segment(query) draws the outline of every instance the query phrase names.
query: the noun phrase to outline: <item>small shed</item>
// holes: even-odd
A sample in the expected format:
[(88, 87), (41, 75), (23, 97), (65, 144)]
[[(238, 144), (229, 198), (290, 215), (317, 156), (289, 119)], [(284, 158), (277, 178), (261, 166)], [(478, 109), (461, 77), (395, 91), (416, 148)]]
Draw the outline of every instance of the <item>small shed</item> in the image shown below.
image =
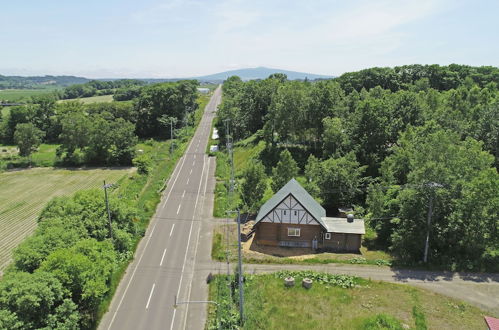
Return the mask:
[(493, 317), (485, 316), (484, 319), (488, 330), (499, 330), (499, 319)]

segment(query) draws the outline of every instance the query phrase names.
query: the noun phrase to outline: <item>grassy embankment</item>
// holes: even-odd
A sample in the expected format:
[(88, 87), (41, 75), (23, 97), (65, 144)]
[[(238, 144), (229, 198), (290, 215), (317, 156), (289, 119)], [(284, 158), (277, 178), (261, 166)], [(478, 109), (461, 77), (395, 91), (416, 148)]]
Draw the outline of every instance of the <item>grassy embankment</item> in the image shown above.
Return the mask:
[[(202, 115), (211, 95), (203, 95), (198, 98), (198, 103), (199, 107), (195, 114), (195, 125), (188, 128), (182, 133), (182, 138), (175, 141), (175, 150), (173, 154), (170, 154), (170, 141), (162, 142), (150, 140), (140, 144), (136, 147), (145, 153), (151, 155), (152, 161), (152, 167), (147, 175), (140, 175), (137, 173), (118, 182), (119, 186), (113, 193), (117, 194), (121, 198), (129, 199), (135, 205), (139, 211), (139, 230), (144, 233), (152, 217), (161, 198), (161, 193), (166, 187), (166, 183), (174, 169), (177, 162), (184, 153), (202, 117)], [(128, 260), (118, 265), (117, 269), (114, 273), (110, 285), (110, 289), (105, 298), (98, 308), (98, 319), (100, 320), (108, 308), (114, 295), (115, 291), (131, 260)], [(142, 237), (140, 236), (135, 238), (135, 250)]]
[[(281, 272), (280, 274), (248, 275), (245, 282), (245, 323), (242, 329), (405, 329), (482, 329), (484, 312), (463, 302), (421, 289), (400, 284), (372, 281), (351, 277), (308, 272)], [(226, 325), (237, 323), (238, 318), (237, 309), (237, 290), (231, 291), (226, 276), (217, 275), (210, 285), (210, 299), (220, 304), (219, 310), (215, 305), (210, 305), (207, 329), (216, 329), (220, 321)], [(288, 275), (294, 276), (296, 284), (293, 288), (285, 288), (283, 278)], [(307, 290), (300, 285), (303, 277), (313, 278), (314, 282), (312, 288)]]
[[(359, 254), (343, 253), (314, 253), (309, 249), (302, 249), (279, 247), (270, 247), (266, 248), (258, 247), (250, 241), (243, 243), (243, 253), (244, 261), (250, 263), (302, 264), (348, 263), (352, 264), (390, 265), (392, 259), (387, 253), (377, 250), (370, 250), (363, 246)], [(220, 218), (227, 218), (227, 210), (235, 209), (241, 201), (240, 191), (235, 191), (232, 201), (228, 200), (228, 186), (230, 175), (230, 163), (226, 152), (221, 151), (216, 153), (217, 159), (214, 210), (214, 216)], [(225, 260), (227, 250), (231, 261), (237, 258), (237, 230), (235, 222), (227, 225), (220, 225), (214, 228), (212, 247), (212, 258), (216, 260)], [(257, 158), (264, 148), (264, 141), (256, 142), (256, 138), (253, 136), (234, 145), (234, 166), (236, 179), (241, 175), (251, 161)], [(270, 188), (271, 179), (268, 178), (268, 187), (263, 200), (269, 199), (273, 193)], [(298, 181), (303, 181), (304, 177), (298, 177)]]
[(37, 168), (33, 169), (0, 173), (0, 270), (4, 269), (11, 257), (12, 250), (28, 236), (32, 234), (36, 227), (36, 219), (48, 201), (57, 196), (70, 195), (80, 190), (95, 188), (102, 186), (103, 180), (110, 182), (115, 182), (130, 172), (131, 168), (113, 169), (77, 169), (73, 170), (63, 169)]

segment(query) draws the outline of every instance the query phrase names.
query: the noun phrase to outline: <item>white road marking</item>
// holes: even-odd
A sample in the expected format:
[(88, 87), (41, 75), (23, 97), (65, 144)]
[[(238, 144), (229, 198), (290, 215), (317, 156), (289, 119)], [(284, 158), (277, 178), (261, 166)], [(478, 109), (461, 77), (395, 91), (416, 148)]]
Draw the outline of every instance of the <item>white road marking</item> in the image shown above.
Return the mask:
[[(201, 179), (199, 185), (195, 203), (194, 208), (194, 210), (191, 222), (190, 227), (188, 238), (187, 245), (184, 257), (183, 265), (182, 267), (180, 280), (177, 293), (177, 297), (179, 297), (181, 287), (183, 278), (186, 261), (189, 248), (190, 240), (191, 238), (193, 225), (195, 216), (200, 193), (202, 185), (202, 180), (203, 179)], [(176, 310), (175, 308), (174, 310), (170, 330), (173, 330), (175, 320)], [(203, 166), (201, 176), (203, 178), (205, 170), (205, 159), (203, 156)]]
[(192, 167), (190, 170), (190, 174), (192, 174)]
[[(203, 195), (203, 202), (205, 202), (205, 198), (206, 194), (208, 179), (210, 172), (209, 174), (210, 165), (210, 161), (208, 158), (208, 164), (207, 171), (205, 179), (205, 183)], [(199, 224), (198, 229), (195, 246), (194, 260), (196, 260), (197, 254), (197, 250), (199, 243), (199, 238), (200, 234), (201, 224)], [(194, 278), (194, 274), (195, 266), (193, 266), (193, 275), (190, 282), (188, 291), (187, 300), (190, 301), (191, 296), (192, 282)], [(184, 320), (183, 329), (186, 329), (186, 325), (189, 307), (189, 304), (186, 304), (186, 308)], [(201, 212), (204, 210), (203, 205), (201, 205)], [(201, 180), (202, 182), (202, 177)]]
[(196, 155), (195, 154), (193, 158), (196, 159)]
[(182, 196), (183, 199), (185, 195), (185, 193), (186, 191), (184, 189)]
[(155, 223), (152, 230), (151, 231), (150, 236), (149, 234), (149, 238), (151, 238), (156, 227), (157, 223)]
[(152, 295), (154, 291), (155, 285), (155, 284), (154, 282), (148, 299), (148, 300), (145, 308), (148, 309)]
[[(165, 248), (160, 262), (160, 266), (162, 266), (162, 265), (166, 252), (167, 249)], [(173, 227), (172, 228), (173, 230)]]
[(190, 176), (187, 180), (186, 184), (188, 185), (189, 184)]
[(169, 237), (170, 236), (171, 238), (175, 225), (174, 223), (171, 229)]
[(181, 207), (181, 204), (179, 204), (177, 211), (177, 215), (178, 215)]
[(196, 165), (195, 164), (195, 161), (193, 159), (192, 166)]

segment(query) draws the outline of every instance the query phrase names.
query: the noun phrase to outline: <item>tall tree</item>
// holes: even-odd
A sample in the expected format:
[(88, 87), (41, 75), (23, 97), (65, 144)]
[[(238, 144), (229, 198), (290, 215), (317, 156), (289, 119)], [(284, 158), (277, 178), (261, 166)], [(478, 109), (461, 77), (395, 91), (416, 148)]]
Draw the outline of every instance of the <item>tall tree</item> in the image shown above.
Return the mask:
[[(14, 135), (14, 139), (19, 149), (19, 154), (24, 157), (30, 157), (33, 152), (37, 150), (42, 141), (42, 139), (45, 134), (44, 132), (37, 128), (31, 123), (25, 123), (23, 124), (18, 124), (15, 131)], [(31, 163), (31, 157), (30, 160)]]
[(267, 185), (267, 177), (265, 173), (265, 168), (261, 162), (253, 161), (255, 162), (250, 162), (249, 166), (247, 167), (242, 176), (243, 181), (240, 187), (244, 205), (248, 211), (253, 213), (257, 211), (261, 205), (261, 201), (266, 189)]
[(286, 149), (281, 152), (279, 156), (279, 160), (276, 166), (272, 171), (272, 188), (275, 193), (284, 186), (288, 181), (297, 176), (299, 169), (296, 162), (289, 151)]

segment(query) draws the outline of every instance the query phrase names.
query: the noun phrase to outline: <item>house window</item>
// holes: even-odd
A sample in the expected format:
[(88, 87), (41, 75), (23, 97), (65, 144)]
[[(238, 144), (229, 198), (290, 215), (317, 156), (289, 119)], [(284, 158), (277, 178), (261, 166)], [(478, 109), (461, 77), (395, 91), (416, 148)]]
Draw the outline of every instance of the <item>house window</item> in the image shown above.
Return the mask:
[(297, 211), (295, 209), (294, 213), (295, 217), (297, 215)]
[(331, 238), (331, 233), (325, 233), (325, 239), (330, 240)]
[(288, 228), (288, 236), (299, 237), (300, 237), (300, 228)]
[(284, 210), (284, 215), (286, 215), (286, 210)]

